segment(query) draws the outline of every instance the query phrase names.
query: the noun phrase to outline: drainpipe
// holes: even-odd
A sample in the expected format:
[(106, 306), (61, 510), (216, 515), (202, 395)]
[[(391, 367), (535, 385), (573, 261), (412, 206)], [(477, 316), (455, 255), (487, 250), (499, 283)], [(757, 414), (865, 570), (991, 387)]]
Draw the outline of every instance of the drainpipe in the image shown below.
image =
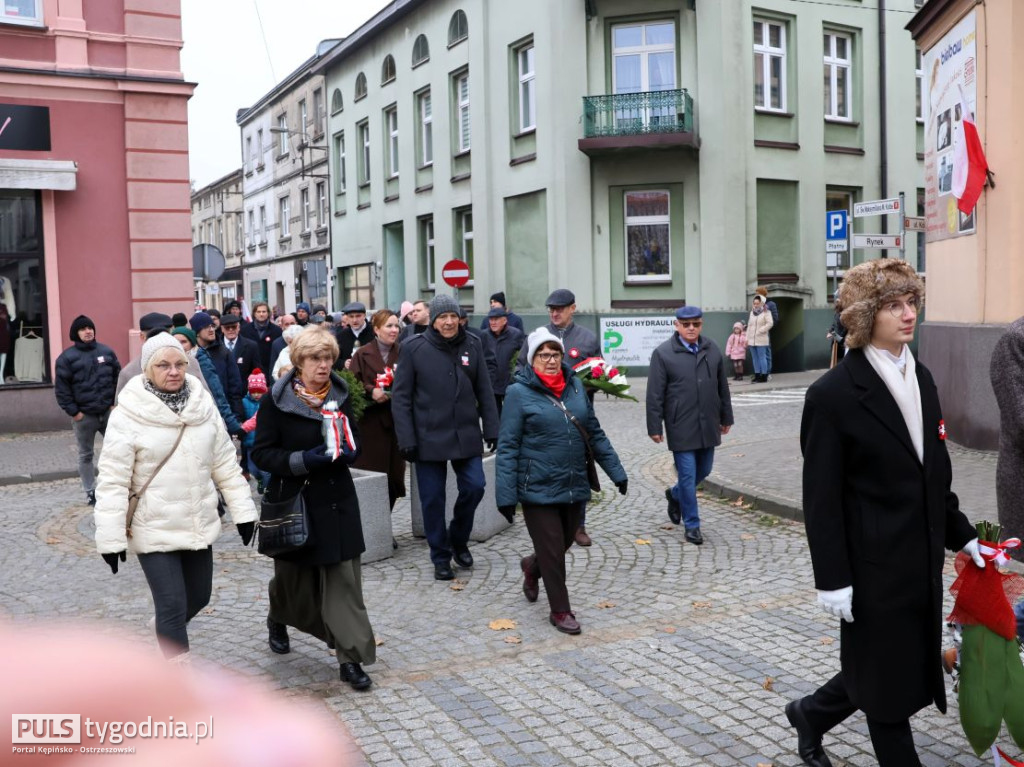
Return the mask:
[[(887, 69), (885, 0), (878, 0), (879, 82), (880, 154), (879, 158), (880, 166), (880, 199), (886, 199), (888, 195), (888, 151), (887, 128)], [(881, 233), (885, 234), (888, 230), (887, 222), (889, 216), (881, 216)], [(887, 257), (887, 251), (882, 250), (882, 258)], [(903, 216), (905, 211), (900, 211)]]

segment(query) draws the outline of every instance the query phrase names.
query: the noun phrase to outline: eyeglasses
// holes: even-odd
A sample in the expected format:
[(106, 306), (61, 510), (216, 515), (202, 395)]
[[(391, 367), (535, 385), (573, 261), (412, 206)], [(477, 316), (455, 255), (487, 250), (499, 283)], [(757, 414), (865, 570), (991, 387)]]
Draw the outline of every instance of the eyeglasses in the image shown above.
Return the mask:
[(537, 353), (535, 357), (543, 362), (547, 362), (560, 360), (563, 356), (563, 354), (559, 352), (545, 352), (543, 353)]
[(891, 316), (897, 319), (901, 318), (904, 314), (907, 307), (915, 316), (919, 312), (921, 303), (920, 299), (915, 296), (906, 301), (896, 300), (886, 302), (882, 307), (889, 312)]
[(686, 321), (676, 320), (676, 324), (684, 328), (700, 328), (702, 325), (702, 321)]
[(188, 362), (171, 363), (163, 362), (161, 363), (157, 363), (154, 367), (161, 372), (165, 373), (169, 371), (173, 368), (175, 371), (182, 372), (188, 369)]

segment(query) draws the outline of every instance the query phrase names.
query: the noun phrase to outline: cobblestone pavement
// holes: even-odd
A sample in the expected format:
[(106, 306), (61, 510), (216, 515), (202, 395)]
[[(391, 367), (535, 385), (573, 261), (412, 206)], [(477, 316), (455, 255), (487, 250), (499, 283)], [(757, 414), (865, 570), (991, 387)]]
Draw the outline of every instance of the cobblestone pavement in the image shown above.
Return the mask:
[[(509, 531), (472, 548), (477, 564), (454, 584), (435, 582), (424, 542), (411, 536), (407, 502), (396, 507), (397, 556), (363, 567), (366, 600), (380, 645), (370, 693), (356, 693), (338, 681), (336, 664), (321, 643), (293, 632), (291, 655), (277, 656), (268, 651), (264, 623), (270, 562), (243, 548), (232, 529), (216, 545), (213, 601), (189, 626), (195, 655), (268, 681), (288, 694), (316, 698), (351, 732), (369, 764), (381, 767), (448, 765), (728, 765), (796, 767), (795, 738), (782, 713), (786, 700), (812, 691), (838, 668), (838, 626), (815, 606), (810, 564), (802, 525), (707, 496), (702, 502), (704, 547), (684, 543), (681, 529), (667, 524), (662, 490), (674, 477), (668, 452), (648, 440), (641, 405), (598, 398), (598, 412), (630, 474), (629, 496), (604, 496), (587, 517), (594, 547), (569, 551), (569, 590), (584, 633), (576, 638), (559, 634), (548, 624), (545, 600), (529, 605), (522, 596), (518, 559), (530, 549), (521, 517)], [(6, 534), (0, 553), (0, 611), (18, 620), (59, 615), (93, 620), (101, 628), (152, 644), (146, 625), (151, 613), (146, 583), (134, 557), (114, 577), (93, 550), (91, 515), (76, 480), (0, 486), (0, 519)], [(960, 731), (955, 697), (946, 717), (931, 708), (914, 719), (917, 742), (927, 767), (980, 767)], [(873, 765), (864, 717), (856, 716), (827, 737), (826, 746), (836, 765)], [(750, 441), (765, 434), (791, 439), (792, 424), (773, 425), (768, 406), (740, 408), (737, 437)], [(513, 630), (494, 631), (487, 625), (498, 618), (517, 622)], [(730, 443), (721, 453), (748, 452), (747, 444)]]

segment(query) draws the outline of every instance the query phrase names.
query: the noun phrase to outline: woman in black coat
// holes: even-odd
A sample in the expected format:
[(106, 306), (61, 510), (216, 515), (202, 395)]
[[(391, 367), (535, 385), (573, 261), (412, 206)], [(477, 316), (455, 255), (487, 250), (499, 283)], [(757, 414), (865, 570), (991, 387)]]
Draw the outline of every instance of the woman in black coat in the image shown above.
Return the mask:
[(266, 496), (268, 501), (285, 500), (303, 492), (310, 520), (312, 544), (291, 555), (274, 558), (274, 577), (269, 584), (270, 609), (267, 620), (270, 650), (282, 654), (290, 651), (287, 624), (317, 637), (336, 650), (341, 678), (357, 689), (367, 689), (372, 683), (360, 665), (375, 663), (375, 640), (362, 595), (360, 556), (365, 549), (357, 497), (348, 465), (358, 456), (357, 448), (333, 460), (326, 452), (321, 406), (334, 400), (348, 419), (358, 446), (358, 438), (345, 383), (330, 372), (339, 350), (331, 332), (311, 328), (303, 332), (289, 347), (294, 368), (275, 383), (271, 395), (259, 409), (252, 458), (258, 467), (271, 473)]
[(975, 533), (951, 489), (952, 473), (936, 386), (929, 371), (915, 360), (909, 349), (923, 295), (923, 284), (906, 261), (887, 259), (866, 262), (846, 272), (840, 303), (848, 350), (844, 363), (829, 371), (808, 390), (801, 428), (801, 444), (804, 457), (804, 513), (819, 604), (841, 621), (841, 671), (813, 694), (787, 705), (786, 714), (798, 733), (798, 752), (808, 766), (825, 767), (831, 764), (822, 747), (822, 735), (860, 708), (864, 713), (880, 767), (919, 765), (908, 718), (933, 702), (943, 713), (946, 707), (941, 655), (944, 550), (967, 552), (983, 567)]

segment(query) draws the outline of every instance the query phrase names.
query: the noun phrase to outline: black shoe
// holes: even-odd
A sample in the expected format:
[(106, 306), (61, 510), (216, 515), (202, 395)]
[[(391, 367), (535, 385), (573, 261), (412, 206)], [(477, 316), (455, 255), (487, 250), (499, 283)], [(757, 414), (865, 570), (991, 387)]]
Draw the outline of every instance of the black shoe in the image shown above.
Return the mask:
[(290, 652), (290, 643), (286, 625), (273, 621), (268, 615), (267, 620), (268, 634), (268, 643), (270, 648), (274, 653), (281, 654), (286, 654)]
[(341, 681), (349, 683), (355, 690), (366, 690), (372, 685), (372, 681), (358, 663), (342, 663), (340, 666), (340, 677)]
[(681, 521), (681, 509), (679, 504), (672, 494), (672, 489), (668, 487), (665, 491), (665, 496), (668, 502), (668, 507), (667, 512), (669, 518), (674, 525), (679, 525)]
[(834, 767), (822, 747), (822, 737), (814, 731), (803, 712), (800, 699), (786, 704), (785, 713), (790, 723), (796, 730), (798, 738), (798, 754), (808, 767)]
[(699, 527), (692, 528), (686, 528), (684, 536), (685, 540), (695, 545), (703, 545), (704, 540)]
[(392, 546), (393, 550), (397, 550), (398, 548), (398, 544), (397, 540), (393, 536), (392, 542)]
[(96, 498), (95, 491), (87, 491), (87, 504), (90, 506), (95, 506), (96, 502)]
[(435, 564), (434, 569), (434, 573), (435, 580), (453, 580), (455, 576), (450, 564), (444, 563), (446, 564)]
[(455, 548), (453, 552), (453, 560), (459, 567), (466, 568), (472, 568), (474, 563), (473, 557), (468, 548)]

